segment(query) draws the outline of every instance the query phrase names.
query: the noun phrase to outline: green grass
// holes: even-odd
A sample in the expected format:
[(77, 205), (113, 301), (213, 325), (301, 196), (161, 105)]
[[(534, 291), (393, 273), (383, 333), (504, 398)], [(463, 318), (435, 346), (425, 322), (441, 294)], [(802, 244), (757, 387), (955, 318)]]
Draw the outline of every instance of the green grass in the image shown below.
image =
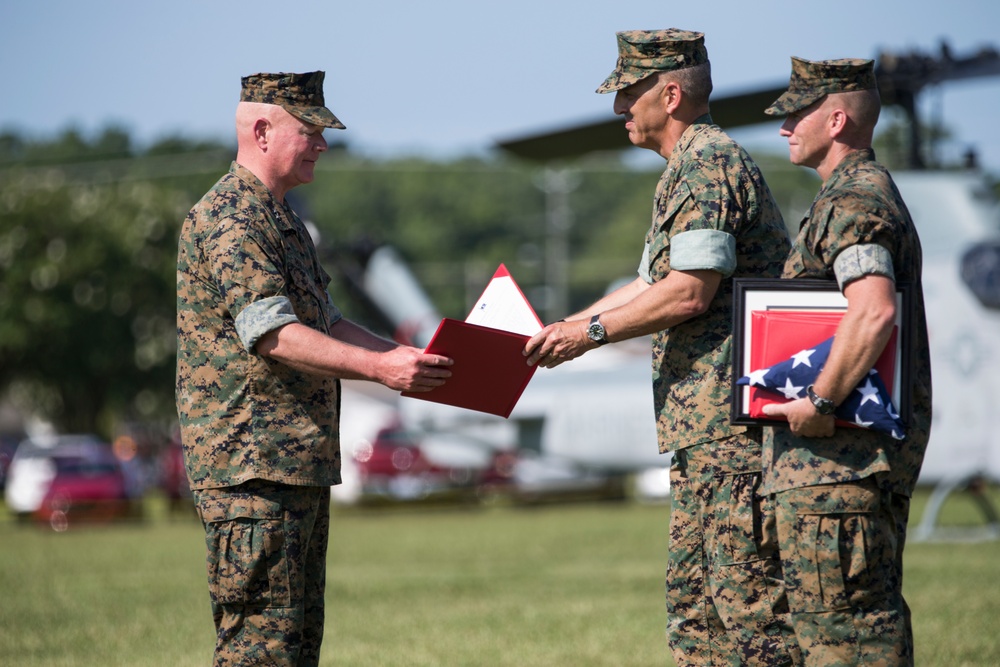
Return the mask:
[[(634, 666), (671, 665), (663, 637), (663, 578), (668, 507), (621, 503), (562, 505), (531, 508), (335, 510), (330, 549), (327, 628), (322, 664), (342, 666)], [(194, 518), (171, 519), (153, 502), (144, 522), (116, 526), (79, 528), (60, 534), (0, 519), (0, 664), (7, 666), (202, 666), (210, 664), (213, 638), (204, 569), (202, 529)], [(914, 543), (907, 547), (905, 588), (913, 613), (919, 665), (1000, 665), (1000, 541), (962, 544)], [(972, 504), (957, 497), (946, 505), (943, 520), (956, 524), (977, 522)], [(912, 526), (919, 518), (926, 493), (915, 499)]]

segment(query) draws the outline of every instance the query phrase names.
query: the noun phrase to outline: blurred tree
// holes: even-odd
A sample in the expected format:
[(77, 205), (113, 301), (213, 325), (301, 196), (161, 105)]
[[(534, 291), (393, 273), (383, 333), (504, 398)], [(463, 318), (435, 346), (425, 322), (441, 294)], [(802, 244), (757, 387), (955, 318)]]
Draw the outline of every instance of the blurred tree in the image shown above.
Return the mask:
[[(501, 261), (507, 265), (540, 313), (545, 301), (547, 253), (551, 242), (543, 168), (523, 163), (468, 159), (442, 163), (415, 159), (374, 162), (343, 154), (328, 156), (318, 163), (315, 183), (293, 192), (303, 203), (295, 206), (320, 230), (320, 246), (331, 263), (355, 246), (392, 243), (406, 259), (443, 315), (462, 318)], [(629, 168), (617, 157), (605, 156), (576, 163), (566, 170), (570, 190), (567, 195), (568, 217), (565, 238), (568, 258), (567, 273), (569, 310), (579, 309), (600, 296), (613, 281), (634, 276), (651, 216), (653, 194), (661, 170)], [(790, 228), (795, 228), (820, 187), (814, 172), (791, 165), (785, 156), (763, 156), (758, 159)], [(334, 296), (352, 316), (358, 312), (348, 294), (334, 292)]]
[[(880, 124), (873, 141), (873, 146), (879, 161), (892, 171), (900, 171), (914, 168), (910, 160), (911, 129), (909, 121), (901, 111), (893, 107), (884, 109)], [(949, 163), (941, 157), (940, 149), (952, 136), (952, 132), (939, 123), (934, 123), (928, 125), (920, 124), (921, 145), (919, 149), (928, 168), (935, 169), (960, 169), (966, 166), (960, 161)]]
[[(466, 284), (478, 283), (481, 290), (499, 262), (506, 262), (519, 280), (531, 280), (539, 267), (519, 266), (515, 259), (522, 245), (536, 240), (536, 231), (543, 222), (543, 194), (533, 185), (529, 174), (509, 167), (470, 159), (440, 164), (411, 158), (376, 163), (347, 156), (333, 156), (320, 162), (315, 183), (295, 193), (308, 202), (300, 211), (321, 229), (321, 250), (331, 257), (351, 251), (355, 245), (391, 243), (406, 258), (440, 310), (450, 316), (464, 316), (467, 306)], [(354, 315), (353, 307), (347, 306), (345, 311)]]
[[(173, 184), (124, 177), (142, 162), (135, 159), (115, 176), (101, 171), (107, 160), (129, 158), (129, 140), (126, 134), (110, 128), (89, 142), (70, 130), (52, 142), (30, 142), (6, 135), (0, 138), (0, 274), (0, 393), (33, 415), (51, 420), (61, 431), (91, 431), (110, 436), (118, 420), (172, 417), (175, 331), (174, 280), (177, 231), (194, 198), (225, 168), (225, 161), (215, 167), (216, 176), (187, 176), (188, 188), (181, 187), (178, 174), (170, 174)], [(88, 157), (102, 162), (83, 162)]]
[[(307, 200), (306, 215), (321, 229), (321, 247), (334, 254), (359, 243), (390, 243), (401, 251), (443, 315), (462, 318), (500, 262), (506, 263), (537, 308), (544, 299), (546, 278), (545, 263), (550, 241), (543, 170), (533, 166), (494, 160), (465, 159), (444, 163), (412, 159), (376, 163), (342, 155), (319, 162), (316, 182), (299, 193)], [(610, 281), (634, 269), (649, 219), (652, 193), (658, 174), (627, 169), (615, 160), (575, 167), (569, 172), (573, 185), (568, 195), (569, 216), (566, 240), (568, 248), (571, 307), (579, 307), (601, 293)]]
[(3, 186), (3, 230), (0, 234), (0, 263), (5, 275), (0, 291), (0, 380), (14, 395), (34, 405), (66, 431), (106, 431), (111, 413), (151, 417), (164, 410), (164, 392), (153, 388), (171, 386), (174, 337), (173, 296), (165, 277), (170, 275), (175, 258), (174, 222), (185, 211), (175, 197), (144, 184), (112, 186), (62, 186), (55, 174), (31, 184), (8, 175)]
[(27, 166), (45, 164), (61, 164), (130, 157), (132, 155), (131, 142), (128, 134), (124, 129), (114, 126), (109, 126), (98, 133), (93, 139), (89, 140), (77, 129), (71, 127), (64, 130), (53, 140), (32, 141), (10, 132), (0, 133), (0, 166), (8, 164), (18, 164)]

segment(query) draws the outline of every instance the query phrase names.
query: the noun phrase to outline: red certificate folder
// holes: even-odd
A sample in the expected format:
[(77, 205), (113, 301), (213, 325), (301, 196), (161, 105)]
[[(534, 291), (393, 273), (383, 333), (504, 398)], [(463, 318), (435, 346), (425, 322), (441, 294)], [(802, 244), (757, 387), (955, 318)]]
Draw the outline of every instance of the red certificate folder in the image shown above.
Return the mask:
[[(823, 341), (835, 334), (844, 311), (773, 311), (751, 311), (751, 324), (753, 331), (750, 353), (750, 369), (766, 368), (783, 361), (802, 350)], [(894, 327), (890, 339), (875, 365), (889, 393), (899, 405), (894, 393), (896, 354), (898, 327)], [(763, 406), (772, 403), (785, 403), (787, 399), (756, 387), (751, 387), (747, 409), (748, 415), (753, 418), (768, 418), (763, 412)]]
[[(521, 351), (534, 332), (541, 329), (541, 322), (505, 267), (502, 263), (466, 321), (444, 318), (425, 351), (453, 358), (452, 374), (443, 385), (426, 392), (402, 392), (403, 396), (450, 405), (504, 417), (509, 416), (535, 371), (536, 366), (528, 366)], [(475, 323), (487, 320), (500, 326), (506, 321), (516, 332)]]

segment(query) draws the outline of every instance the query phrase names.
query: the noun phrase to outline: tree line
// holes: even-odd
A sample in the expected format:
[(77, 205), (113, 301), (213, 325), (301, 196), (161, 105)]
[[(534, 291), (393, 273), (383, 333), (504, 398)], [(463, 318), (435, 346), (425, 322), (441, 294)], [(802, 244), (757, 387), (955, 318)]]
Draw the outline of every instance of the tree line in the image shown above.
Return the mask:
[[(33, 140), (10, 131), (0, 135), (0, 399), (67, 432), (96, 432), (110, 438), (122, 422), (173, 423), (174, 413), (175, 319), (175, 267), (178, 231), (188, 210), (228, 168), (236, 148), (224, 143), (172, 137), (138, 150), (125, 130), (111, 126), (89, 138), (70, 128), (52, 139)], [(616, 279), (634, 276), (651, 213), (652, 199), (660, 168), (631, 169), (617, 156), (601, 156), (559, 168), (545, 168), (496, 156), (433, 160), (416, 157), (373, 160), (334, 148), (318, 162), (315, 182), (292, 191), (293, 206), (314, 226), (323, 263), (335, 281), (331, 288), (335, 302), (350, 316), (382, 334), (392, 334), (351, 285), (351, 277), (372, 247), (387, 243), (398, 250), (443, 316), (462, 318), (500, 262), (507, 265), (543, 319), (555, 319), (594, 300)], [(783, 156), (757, 156), (788, 221), (798, 221), (819, 185), (810, 173), (789, 166)]]

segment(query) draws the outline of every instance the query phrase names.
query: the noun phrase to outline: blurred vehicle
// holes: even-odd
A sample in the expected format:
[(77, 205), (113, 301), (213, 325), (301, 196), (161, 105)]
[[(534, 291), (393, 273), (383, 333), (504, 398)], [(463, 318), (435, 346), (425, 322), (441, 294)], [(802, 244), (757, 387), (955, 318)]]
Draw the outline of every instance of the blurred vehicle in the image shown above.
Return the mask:
[(513, 473), (513, 455), (506, 452), (492, 453), (485, 462), (470, 460), (440, 464), (429, 458), (415, 436), (395, 421), (380, 429), (371, 441), (363, 441), (354, 447), (352, 457), (360, 484), (359, 502), (437, 500), (476, 502), (506, 491), (510, 484)]
[(612, 471), (583, 468), (572, 460), (543, 455), (527, 450), (518, 450), (514, 462), (512, 481), (507, 490), (507, 496), (514, 504), (533, 505), (551, 503), (585, 501), (625, 501), (629, 496), (627, 475)]
[(26, 439), (20, 443), (11, 461), (5, 493), (6, 506), (20, 518), (48, 525), (57, 531), (65, 531), (71, 524), (128, 518), (134, 514), (122, 465), (109, 444), (92, 435), (61, 435)]
[(5, 489), (8, 468), (19, 441), (20, 439), (0, 433), (0, 490)]
[(178, 435), (170, 440), (161, 451), (157, 460), (158, 468), (158, 486), (167, 501), (167, 509), (170, 514), (184, 514), (195, 515), (194, 508), (193, 495), (189, 485), (183, 457), (183, 449)]
[(627, 496), (625, 475), (582, 469), (571, 460), (558, 460), (513, 446), (498, 449), (487, 442), (470, 440), (467, 433), (430, 433), (405, 427), (398, 417), (380, 429), (372, 439), (358, 441), (351, 454), (352, 473), (359, 481), (359, 493), (350, 502), (362, 504), (421, 501), (484, 504), (503, 501), (524, 505), (573, 500), (621, 500)]

